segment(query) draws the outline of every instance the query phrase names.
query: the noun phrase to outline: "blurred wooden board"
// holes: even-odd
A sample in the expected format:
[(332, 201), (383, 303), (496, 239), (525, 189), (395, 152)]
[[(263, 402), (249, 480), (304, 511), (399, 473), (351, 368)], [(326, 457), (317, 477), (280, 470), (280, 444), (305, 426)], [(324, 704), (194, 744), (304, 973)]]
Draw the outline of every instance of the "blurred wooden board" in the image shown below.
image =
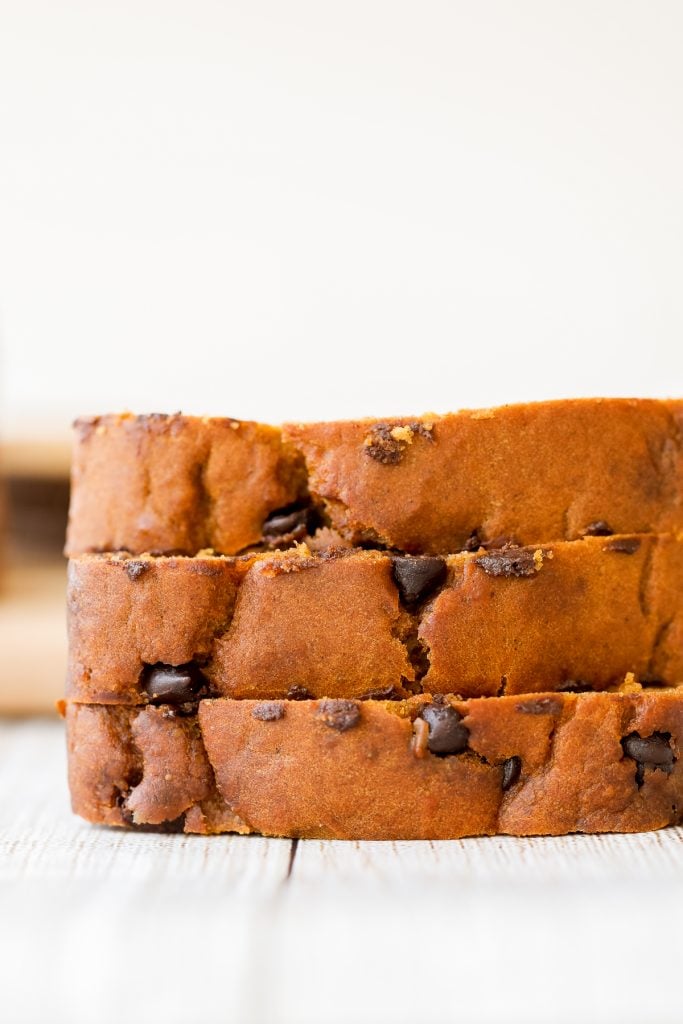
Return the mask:
[(62, 695), (66, 669), (65, 589), (66, 583), (66, 563), (61, 561), (19, 564), (10, 563), (3, 574), (0, 592), (0, 649), (2, 653), (2, 669), (0, 673), (0, 714), (41, 713), (53, 710), (55, 701)]
[(470, 1024), (643, 1024), (681, 1024), (680, 975), (683, 941), (677, 911), (683, 896), (683, 828), (635, 836), (476, 839), (434, 843), (354, 843), (272, 840), (255, 837), (140, 834), (92, 827), (72, 816), (68, 804), (63, 727), (57, 719), (0, 722), (0, 961), (3, 966), (2, 1017), (12, 1024), (180, 1024), (212, 1020), (249, 1024), (443, 1024), (462, 1020)]
[(61, 555), (66, 523), (70, 450), (69, 435), (65, 432), (52, 438), (29, 434), (0, 441), (0, 489), (4, 504), (1, 526), (5, 533), (0, 538), (0, 647), (2, 651), (2, 670), (0, 674), (0, 714), (50, 712), (63, 689), (66, 664), (65, 596), (66, 564)]
[(68, 435), (64, 434), (51, 441), (43, 436), (34, 438), (28, 437), (3, 439), (0, 444), (0, 475), (8, 477), (54, 478), (68, 478), (70, 471), (71, 445)]

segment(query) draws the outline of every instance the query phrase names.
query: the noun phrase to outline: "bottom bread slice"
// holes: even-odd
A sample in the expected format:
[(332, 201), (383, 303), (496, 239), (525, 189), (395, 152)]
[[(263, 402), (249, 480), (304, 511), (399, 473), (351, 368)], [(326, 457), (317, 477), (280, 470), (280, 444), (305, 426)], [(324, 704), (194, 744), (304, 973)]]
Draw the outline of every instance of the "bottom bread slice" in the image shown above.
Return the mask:
[(186, 712), (167, 706), (127, 707), (71, 704), (66, 706), (70, 784), (74, 811), (91, 822), (123, 826), (154, 827), (200, 833), (255, 832), (273, 836), (354, 839), (439, 839), (498, 834), (518, 835), (646, 831), (679, 822), (683, 815), (683, 690), (650, 688), (637, 691), (483, 698), (466, 701), (422, 695), (403, 702), (331, 700), (300, 701), (205, 700)]

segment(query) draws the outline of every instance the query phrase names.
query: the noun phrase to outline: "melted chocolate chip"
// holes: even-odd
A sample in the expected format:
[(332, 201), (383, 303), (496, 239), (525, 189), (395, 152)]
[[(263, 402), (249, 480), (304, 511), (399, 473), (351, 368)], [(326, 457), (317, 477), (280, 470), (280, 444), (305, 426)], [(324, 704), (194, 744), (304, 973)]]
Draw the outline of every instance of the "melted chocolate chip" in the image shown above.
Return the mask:
[(403, 602), (410, 605), (415, 604), (423, 600), (445, 581), (447, 574), (446, 562), (441, 558), (428, 556), (397, 556), (392, 559), (392, 573)]
[(429, 735), (427, 745), (430, 752), (439, 756), (446, 756), (460, 753), (467, 748), (469, 736), (469, 731), (462, 723), (462, 716), (450, 705), (443, 703), (424, 704), (420, 712), (420, 716), (427, 724), (429, 728)]
[(265, 539), (272, 541), (287, 537), (291, 541), (299, 540), (314, 533), (320, 523), (314, 509), (309, 506), (302, 508), (287, 508), (275, 511), (265, 521), (262, 532)]
[(535, 550), (531, 548), (513, 547), (509, 547), (489, 552), (476, 558), (474, 562), (490, 576), (515, 578), (532, 577), (537, 573), (539, 566), (535, 557)]
[(516, 705), (516, 710), (522, 713), (536, 715), (558, 713), (561, 709), (561, 701), (548, 697), (530, 701), (523, 702)]
[(147, 667), (143, 676), (143, 688), (153, 704), (167, 704), (180, 705), (197, 699), (206, 688), (206, 680), (197, 666), (192, 663), (176, 666), (160, 663)]
[(520, 757), (515, 755), (505, 760), (502, 765), (502, 790), (505, 792), (518, 781), (521, 773), (522, 762)]
[(276, 721), (282, 719), (285, 714), (285, 701), (265, 701), (255, 705), (252, 711), (252, 717), (258, 720), (266, 722)]
[(641, 737), (636, 731), (620, 740), (625, 754), (637, 762), (636, 775), (636, 781), (639, 788), (644, 784), (644, 768), (658, 769), (667, 774), (671, 772), (676, 759), (670, 743), (671, 737), (670, 733), (662, 732), (654, 732), (650, 737)]
[(589, 524), (583, 531), (583, 536), (610, 536), (614, 532), (605, 521), (600, 520)]
[(314, 695), (306, 688), (295, 684), (291, 686), (287, 692), (286, 697), (288, 700), (301, 701), (314, 699)]
[(363, 550), (382, 551), (386, 552), (388, 548), (387, 544), (378, 540), (368, 538), (366, 539), (359, 540), (355, 546)]
[(581, 680), (567, 680), (557, 687), (558, 692), (569, 693), (578, 693), (589, 692), (593, 689), (590, 684)]
[(470, 535), (463, 546), (463, 550), (467, 552), (475, 552), (484, 545), (478, 531), (475, 528)]
[(639, 548), (641, 544), (640, 538), (634, 537), (619, 537), (603, 546), (603, 552), (610, 552), (621, 553), (631, 555), (635, 553)]
[(325, 725), (340, 732), (344, 732), (357, 725), (360, 719), (360, 708), (354, 700), (332, 699), (320, 701), (318, 713)]
[(130, 581), (136, 581), (148, 571), (151, 567), (151, 563), (148, 561), (131, 560), (124, 563), (126, 572)]

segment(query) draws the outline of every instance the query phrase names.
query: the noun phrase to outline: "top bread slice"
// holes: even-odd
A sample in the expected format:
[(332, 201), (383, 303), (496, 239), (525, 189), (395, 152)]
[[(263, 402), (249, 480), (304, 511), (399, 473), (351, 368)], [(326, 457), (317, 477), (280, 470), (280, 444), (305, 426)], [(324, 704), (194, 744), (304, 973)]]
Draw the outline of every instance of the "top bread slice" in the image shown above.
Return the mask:
[(287, 425), (283, 430), (235, 420), (173, 416), (109, 416), (77, 421), (67, 554), (109, 551), (193, 554), (208, 548), (230, 556), (295, 534), (297, 541), (314, 530), (305, 508), (313, 503), (321, 519), (347, 543), (381, 547), (413, 554), (446, 554), (485, 545), (532, 544), (574, 539), (590, 534), (675, 533), (683, 529), (683, 400), (589, 399), (548, 402), (412, 418)]

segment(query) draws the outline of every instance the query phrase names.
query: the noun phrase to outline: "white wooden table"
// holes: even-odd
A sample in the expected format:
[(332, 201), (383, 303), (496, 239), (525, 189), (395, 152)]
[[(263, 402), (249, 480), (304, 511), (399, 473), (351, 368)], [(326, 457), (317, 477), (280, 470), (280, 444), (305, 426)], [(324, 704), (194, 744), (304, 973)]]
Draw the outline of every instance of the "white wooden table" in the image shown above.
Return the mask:
[(211, 1022), (281, 1024), (426, 1024), (452, 1021), (521, 1024), (670, 1024), (683, 1022), (683, 829), (645, 835), (518, 840), (508, 838), (439, 843), (337, 843), (125, 833), (91, 827), (70, 815), (65, 783), (64, 744), (60, 722), (28, 719), (0, 723), (0, 1015), (3, 1024), (137, 1024)]

